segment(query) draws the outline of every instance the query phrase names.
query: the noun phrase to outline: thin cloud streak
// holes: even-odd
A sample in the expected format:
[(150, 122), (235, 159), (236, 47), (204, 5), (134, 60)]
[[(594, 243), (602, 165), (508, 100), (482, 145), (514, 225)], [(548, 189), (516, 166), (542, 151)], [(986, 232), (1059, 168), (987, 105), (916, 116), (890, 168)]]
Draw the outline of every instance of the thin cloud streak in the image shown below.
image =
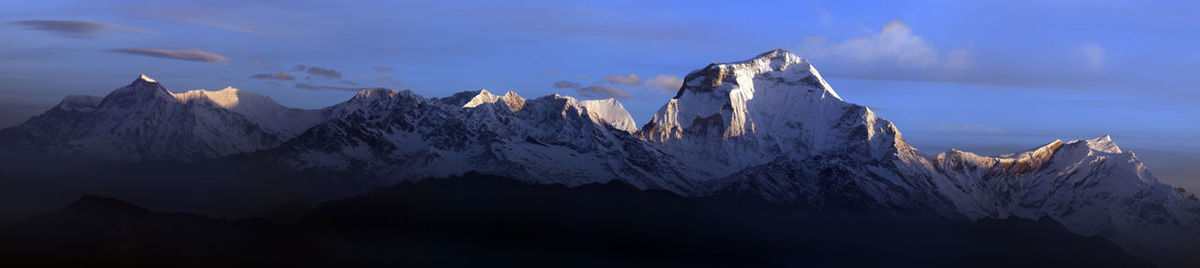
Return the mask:
[(319, 67), (312, 66), (314, 67), (308, 67), (305, 71), (306, 73), (317, 76), (322, 76), (331, 79), (337, 79), (342, 77), (342, 73), (333, 69), (326, 69)]
[(128, 11), (165, 19), (242, 33), (264, 36), (267, 35), (262, 32), (242, 26), (231, 24), (230, 21), (245, 21), (246, 15), (233, 12), (226, 9), (215, 8), (204, 5), (185, 4), (181, 5), (173, 4), (165, 4), (152, 7), (142, 7)]
[(394, 69), (390, 67), (380, 65), (382, 66), (376, 66), (371, 69), (373, 69), (379, 72), (384, 73), (393, 73), (394, 71)]
[(69, 37), (78, 38), (95, 37), (95, 36), (114, 29), (145, 33), (152, 33), (152, 31), (128, 26), (118, 25), (99, 22), (72, 20), (24, 20), (20, 21), (13, 21), (9, 24), (23, 26), (27, 29), (54, 33)]
[(218, 62), (224, 62), (231, 59), (215, 53), (195, 49), (183, 50), (152, 49), (146, 48), (120, 48), (109, 50), (112, 52), (153, 57), (161, 58), (213, 63)]
[(319, 90), (327, 90), (348, 91), (359, 91), (359, 88), (344, 87), (328, 86), (318, 86), (310, 84), (304, 83), (297, 83), (294, 87), (299, 89), (314, 90), (314, 91)]
[(605, 76), (602, 80), (611, 84), (624, 85), (629, 86), (636, 85), (640, 83), (642, 79), (635, 74), (631, 74), (624, 75), (611, 75)]
[(582, 85), (581, 84), (567, 81), (558, 81), (553, 84), (553, 87), (563, 89), (570, 88), (577, 89), (582, 87)]
[(943, 132), (955, 133), (974, 134), (981, 134), (998, 135), (1006, 133), (1001, 129), (987, 126), (975, 124), (960, 124), (956, 125), (941, 125), (937, 126), (936, 130)]
[(577, 92), (581, 95), (588, 98), (600, 99), (613, 98), (620, 100), (624, 100), (629, 98), (630, 94), (620, 89), (614, 87), (602, 86), (590, 86), (578, 89)]
[(289, 73), (284, 71), (278, 71), (280, 72), (265, 74), (259, 74), (253, 75), (250, 77), (256, 79), (273, 80), (292, 80), (296, 79)]

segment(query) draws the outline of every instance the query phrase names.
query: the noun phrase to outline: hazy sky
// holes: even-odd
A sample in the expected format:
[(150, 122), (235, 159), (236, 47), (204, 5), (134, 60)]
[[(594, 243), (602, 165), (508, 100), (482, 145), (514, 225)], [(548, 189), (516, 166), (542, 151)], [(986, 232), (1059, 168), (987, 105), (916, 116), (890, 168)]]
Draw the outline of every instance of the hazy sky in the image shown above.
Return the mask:
[(908, 140), (930, 155), (953, 147), (990, 154), (1030, 148), (1056, 139), (1071, 140), (1111, 134), (1121, 147), (1136, 152), (1164, 182), (1200, 189), (1200, 95), (1199, 4), (1193, 1), (922, 1), (882, 4), (872, 1), (605, 1), (601, 2), (433, 1), (256, 1), (26, 1), (0, 0), (0, 127), (15, 125), (71, 94), (103, 95), (145, 72), (174, 91), (235, 87), (262, 94), (290, 107), (317, 108), (341, 102), (353, 95), (349, 88), (370, 87), (408, 88), (431, 98), (467, 90), (513, 91), (528, 98), (557, 93), (586, 98), (619, 97), (640, 125), (671, 96), (681, 76), (708, 63), (743, 60), (774, 48), (785, 48), (811, 60), (845, 100), (872, 107), (897, 124)]

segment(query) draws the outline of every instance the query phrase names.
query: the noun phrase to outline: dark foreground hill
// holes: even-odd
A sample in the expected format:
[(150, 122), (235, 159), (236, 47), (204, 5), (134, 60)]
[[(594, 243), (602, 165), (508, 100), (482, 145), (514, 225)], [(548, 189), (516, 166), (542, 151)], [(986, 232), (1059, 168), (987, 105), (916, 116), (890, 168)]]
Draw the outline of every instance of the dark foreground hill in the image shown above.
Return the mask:
[(975, 223), (954, 222), (934, 217), (815, 213), (783, 208), (738, 205), (720, 201), (688, 199), (664, 191), (642, 191), (623, 183), (593, 184), (572, 188), (556, 185), (529, 185), (506, 178), (469, 174), (462, 177), (400, 184), (353, 198), (328, 202), (315, 208), (296, 223), (281, 224), (265, 220), (228, 220), (199, 215), (155, 213), (115, 199), (85, 196), (58, 212), (31, 217), (0, 230), (0, 265), (9, 266), (359, 266), (493, 266), (522, 265), (557, 266), (913, 266), (1028, 267), (1032, 266), (1133, 267), (1152, 266), (1146, 261), (1128, 254), (1103, 239), (1079, 237), (1052, 220), (985, 220)]

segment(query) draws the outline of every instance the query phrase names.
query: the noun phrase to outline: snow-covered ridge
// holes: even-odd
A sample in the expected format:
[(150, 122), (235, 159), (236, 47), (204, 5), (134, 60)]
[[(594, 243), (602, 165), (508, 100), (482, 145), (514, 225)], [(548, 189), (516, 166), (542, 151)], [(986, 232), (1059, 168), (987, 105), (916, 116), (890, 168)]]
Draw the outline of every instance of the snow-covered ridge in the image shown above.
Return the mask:
[(633, 118), (623, 106), (620, 102), (613, 98), (598, 100), (584, 100), (580, 101), (568, 96), (563, 96), (555, 94), (556, 97), (563, 97), (568, 99), (568, 103), (584, 108), (575, 110), (587, 111), (589, 117), (595, 123), (602, 123), (610, 125), (618, 129), (631, 133), (637, 130), (637, 124)]
[(1133, 153), (1121, 150), (1108, 136), (1079, 141), (1056, 141), (1022, 152), (987, 157), (955, 149), (932, 156), (922, 155), (906, 143), (898, 128), (866, 107), (843, 101), (809, 62), (784, 50), (774, 50), (745, 61), (712, 64), (688, 74), (677, 95), (665, 103), (641, 129), (616, 99), (582, 100), (555, 94), (527, 100), (511, 91), (499, 96), (485, 90), (461, 92), (442, 98), (425, 98), (409, 90), (363, 89), (346, 102), (319, 111), (285, 108), (266, 97), (231, 88), (216, 91), (194, 90), (175, 94), (145, 75), (103, 98), (83, 96), (66, 97), (58, 107), (8, 132), (38, 138), (47, 151), (121, 156), (123, 161), (174, 159), (206, 159), (262, 150), (282, 166), (386, 183), (390, 180), (451, 176), (472, 170), (544, 183), (580, 184), (620, 180), (644, 189), (662, 189), (693, 197), (736, 195), (822, 210), (849, 208), (889, 212), (918, 211), (959, 219), (1050, 216), (1078, 234), (1105, 236), (1126, 247), (1153, 253), (1156, 242), (1179, 237), (1200, 239), (1200, 202), (1191, 194), (1158, 182)]
[(104, 97), (88, 96), (69, 96), (53, 109), (33, 118), (21, 125), (5, 130), (5, 134), (20, 140), (27, 146), (50, 153), (113, 162), (164, 161), (194, 161), (272, 148), (327, 118), (328, 112), (321, 110), (303, 110), (284, 107), (263, 96), (229, 88), (218, 91), (195, 90), (175, 94), (155, 80), (143, 74), (128, 85), (114, 90)]
[(490, 103), (503, 102), (506, 107), (511, 111), (515, 112), (522, 109), (526, 100), (512, 91), (509, 91), (501, 96), (494, 95), (485, 89), (483, 89), (473, 98), (461, 107), (468, 108), (473, 108), (485, 103)]
[(543, 106), (548, 105), (557, 105), (561, 108), (558, 112), (565, 116), (569, 112), (573, 112), (577, 116), (585, 116), (597, 125), (608, 125), (627, 132), (632, 132), (637, 130), (636, 122), (620, 102), (613, 98), (598, 100), (578, 100), (570, 96), (554, 94), (531, 100), (525, 99), (510, 90), (503, 95), (495, 95), (485, 89), (476, 92), (461, 92), (439, 100), (444, 103), (455, 105), (473, 94), (461, 107), (470, 109), (477, 108), (483, 105), (501, 105), (509, 111), (515, 113), (519, 113), (531, 102), (541, 102)]
[(282, 134), (289, 137), (294, 136), (314, 125), (327, 119), (329, 114), (323, 109), (312, 110), (289, 108), (279, 104), (265, 96), (244, 91), (231, 87), (227, 87), (221, 90), (211, 91), (200, 89), (170, 94), (178, 101), (185, 104), (198, 101), (206, 102), (243, 115), (268, 130)]
[[(1064, 143), (1060, 140), (1056, 140), (1050, 143), (1032, 150), (989, 157), (990, 156), (981, 156), (973, 153), (952, 149), (947, 152), (939, 154), (935, 157), (936, 161), (946, 163), (955, 163), (957, 164), (966, 163), (986, 169), (995, 169), (1015, 173), (1023, 173), (1042, 168), (1050, 160), (1053, 155)], [(1080, 141), (1074, 141), (1071, 143), (1076, 143)]]
[(100, 104), (103, 99), (103, 97), (82, 95), (69, 95), (62, 100), (55, 108), (61, 109), (67, 111), (88, 112), (93, 110)]

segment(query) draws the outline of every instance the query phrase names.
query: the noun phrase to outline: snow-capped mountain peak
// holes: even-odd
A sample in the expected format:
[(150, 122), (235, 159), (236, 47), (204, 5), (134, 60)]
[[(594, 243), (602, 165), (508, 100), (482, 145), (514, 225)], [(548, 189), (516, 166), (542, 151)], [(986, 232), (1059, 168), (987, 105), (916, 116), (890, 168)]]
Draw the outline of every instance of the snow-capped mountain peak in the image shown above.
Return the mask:
[(1085, 143), (1090, 149), (1101, 152), (1119, 154), (1123, 152), (1112, 140), (1110, 135), (1104, 135), (1106, 136), (1099, 137), (1092, 139), (1080, 141)]
[(652, 140), (664, 141), (682, 137), (693, 125), (709, 131), (719, 130), (719, 133), (707, 133), (702, 135), (718, 134), (723, 138), (735, 137), (762, 132), (793, 131), (796, 127), (787, 123), (799, 121), (810, 121), (822, 117), (835, 116), (836, 110), (847, 106), (818, 73), (807, 61), (785, 50), (774, 50), (745, 61), (726, 63), (715, 63), (686, 75), (684, 84), (675, 97), (660, 109), (650, 123), (643, 127), (641, 137)]
[(481, 89), (477, 95), (461, 107), (468, 108), (473, 108), (485, 103), (490, 103), (503, 102), (504, 104), (510, 111), (515, 112), (521, 110), (524, 106), (526, 100), (514, 92), (509, 91), (503, 95), (494, 95), (485, 89)]
[(782, 158), (803, 159), (825, 154), (844, 154), (848, 152), (872, 159), (885, 157), (898, 151), (910, 151), (893, 125), (862, 106), (844, 102), (806, 60), (784, 50), (772, 50), (749, 60), (726, 63), (715, 63), (687, 75), (678, 94), (655, 113), (651, 121), (636, 133), (639, 138), (657, 143), (664, 150), (680, 156), (688, 166), (685, 170), (698, 172), (695, 177), (724, 177), (743, 169), (768, 163)]
[(117, 89), (106, 96), (104, 102), (120, 102), (124, 105), (133, 105), (137, 103), (141, 103), (148, 100), (153, 100), (164, 101), (173, 100), (174, 98), (169, 90), (155, 80), (148, 77), (142, 74), (128, 85)]
[(157, 81), (156, 80), (149, 77), (145, 74), (141, 74), (139, 78), (137, 79), (140, 81), (151, 83), (157, 83)]
[(273, 147), (328, 118), (328, 109), (316, 110), (293, 109), (277, 104), (269, 98), (230, 87), (217, 91), (195, 90), (174, 94), (157, 81), (142, 74), (128, 85), (114, 90), (104, 97), (88, 96), (69, 96), (53, 109), (7, 131), (6, 134), (25, 141), (31, 148), (98, 160), (124, 162), (137, 161), (191, 161), (260, 150)]
[(620, 102), (613, 98), (597, 100), (579, 100), (569, 96), (557, 94), (537, 99), (540, 100), (554, 100), (561, 101), (563, 104), (561, 113), (567, 113), (569, 108), (577, 113), (577, 115), (586, 115), (593, 123), (598, 125), (605, 124), (626, 132), (633, 132), (637, 130), (636, 122)]

